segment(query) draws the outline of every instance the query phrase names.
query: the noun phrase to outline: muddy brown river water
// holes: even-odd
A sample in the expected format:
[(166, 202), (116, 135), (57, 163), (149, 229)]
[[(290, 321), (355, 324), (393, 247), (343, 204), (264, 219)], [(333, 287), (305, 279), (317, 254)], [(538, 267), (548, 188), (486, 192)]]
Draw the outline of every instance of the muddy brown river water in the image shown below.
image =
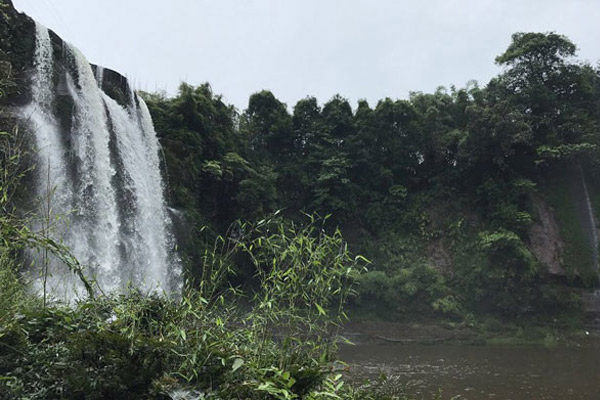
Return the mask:
[(418, 399), (432, 399), (442, 389), (442, 399), (478, 400), (485, 399), (510, 400), (567, 400), (571, 399), (600, 400), (600, 340), (595, 340), (580, 346), (548, 348), (541, 346), (479, 346), (456, 344), (436, 344), (432, 345), (384, 343), (378, 344), (343, 345), (340, 350), (340, 358), (350, 364), (351, 375), (357, 379), (374, 379), (383, 374), (406, 387), (406, 392)]

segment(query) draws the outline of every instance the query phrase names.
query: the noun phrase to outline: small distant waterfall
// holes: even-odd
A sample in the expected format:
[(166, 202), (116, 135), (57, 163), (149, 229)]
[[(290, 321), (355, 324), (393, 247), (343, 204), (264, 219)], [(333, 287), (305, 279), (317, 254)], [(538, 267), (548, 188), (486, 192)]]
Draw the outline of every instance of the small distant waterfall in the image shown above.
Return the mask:
[(598, 233), (596, 225), (596, 221), (584, 174), (583, 169), (580, 163), (578, 161), (578, 166), (581, 178), (581, 181), (585, 199), (588, 223), (588, 227), (589, 233), (588, 233), (593, 260), (592, 260), (595, 271), (600, 272), (599, 270), (598, 237)]
[[(101, 90), (105, 71), (99, 66), (95, 74), (84, 56), (74, 47), (66, 45), (64, 51), (71, 67), (64, 77), (55, 77), (58, 72), (54, 69), (52, 44), (48, 30), (40, 25), (36, 25), (35, 71), (32, 80), (32, 102), (22, 110), (22, 116), (35, 134), (38, 162), (36, 192), (41, 204), (40, 219), (35, 228), (46, 232), (51, 237), (65, 244), (105, 292), (119, 291), (130, 285), (146, 291), (178, 291), (180, 284), (180, 266), (174, 250), (175, 245), (170, 230), (171, 225), (164, 198), (164, 188), (160, 170), (158, 142), (148, 110), (144, 102), (129, 88), (129, 103), (124, 107)], [(72, 297), (81, 290), (77, 283), (77, 279), (55, 260), (50, 263), (48, 283), (52, 293), (59, 297)], [(72, 115), (69, 131), (59, 124), (54, 113), (56, 97), (55, 82), (60, 78), (64, 79), (67, 94), (72, 100)], [(39, 257), (35, 257), (38, 265), (45, 263)]]

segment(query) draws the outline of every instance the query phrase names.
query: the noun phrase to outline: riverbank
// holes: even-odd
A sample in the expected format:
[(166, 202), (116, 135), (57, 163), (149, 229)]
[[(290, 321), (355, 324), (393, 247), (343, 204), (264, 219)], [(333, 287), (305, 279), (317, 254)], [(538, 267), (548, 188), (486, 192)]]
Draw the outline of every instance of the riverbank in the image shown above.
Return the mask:
[(496, 320), (489, 320), (481, 323), (467, 324), (457, 324), (441, 321), (402, 322), (363, 320), (346, 322), (340, 335), (347, 341), (357, 344), (388, 344), (409, 345), (413, 344), (428, 345), (443, 344), (486, 345), (512, 345), (554, 347), (558, 346), (577, 347), (595, 342), (600, 339), (600, 330), (585, 330), (588, 328), (566, 324), (544, 325), (509, 323), (502, 323)]
[(453, 329), (440, 323), (408, 323), (362, 320), (364, 321), (351, 321), (344, 325), (342, 336), (354, 343), (363, 344), (391, 343), (402, 344), (432, 344), (446, 342), (463, 342), (470, 343), (478, 340), (478, 333), (469, 327), (461, 327)]

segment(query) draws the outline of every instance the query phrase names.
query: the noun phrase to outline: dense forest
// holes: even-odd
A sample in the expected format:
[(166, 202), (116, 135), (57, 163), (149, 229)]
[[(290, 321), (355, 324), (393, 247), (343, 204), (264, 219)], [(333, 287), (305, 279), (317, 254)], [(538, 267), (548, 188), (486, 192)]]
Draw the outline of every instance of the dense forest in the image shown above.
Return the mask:
[[(181, 249), (190, 277), (201, 276), (197, 261), (215, 234), (223, 234), (235, 219), (256, 220), (278, 210), (291, 220), (303, 219), (302, 213), (328, 215), (328, 227), (340, 226), (353, 251), (370, 259), (369, 271), (360, 277), (354, 308), (391, 318), (410, 319), (419, 316), (461, 318), (474, 314), (494, 314), (499, 316), (552, 315), (581, 308), (569, 287), (589, 287), (597, 283), (594, 247), (582, 228), (576, 202), (579, 182), (587, 182), (592, 197), (596, 196), (600, 113), (600, 70), (575, 59), (576, 47), (568, 38), (555, 33), (515, 33), (507, 50), (494, 60), (504, 70), (483, 87), (472, 81), (466, 88), (439, 88), (434, 94), (412, 92), (408, 100), (382, 99), (373, 107), (363, 100), (354, 107), (338, 95), (321, 105), (313, 96), (300, 100), (291, 111), (267, 89), (252, 95), (243, 113), (228, 105), (206, 84), (196, 87), (183, 83), (176, 97), (144, 93), (164, 148), (172, 207), (184, 212)], [(558, 221), (564, 250), (554, 272), (535, 248), (535, 226), (546, 213)], [(250, 283), (253, 271), (241, 263), (233, 282)]]

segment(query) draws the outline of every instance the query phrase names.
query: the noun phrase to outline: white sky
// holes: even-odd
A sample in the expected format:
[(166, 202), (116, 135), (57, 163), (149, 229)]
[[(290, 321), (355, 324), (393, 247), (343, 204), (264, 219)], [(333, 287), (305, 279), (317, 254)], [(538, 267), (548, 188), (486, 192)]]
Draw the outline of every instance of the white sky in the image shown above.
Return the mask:
[(568, 36), (579, 48), (579, 58), (594, 64), (600, 59), (600, 0), (242, 0), (13, 0), (17, 9), (25, 12), (79, 48), (91, 62), (113, 69), (129, 77), (137, 89), (152, 91), (162, 90), (174, 95), (181, 80), (194, 85), (209, 82), (215, 92), (240, 109), (245, 109), (250, 94), (268, 88), (291, 109), (298, 100), (311, 94), (324, 103), (337, 93), (349, 99), (354, 106), (359, 99), (367, 99), (373, 107), (381, 97), (407, 98), (409, 91), (432, 92), (439, 85), (463, 87), (472, 78), (483, 85), (500, 71), (493, 59), (507, 48), (512, 33), (519, 31), (556, 32)]

